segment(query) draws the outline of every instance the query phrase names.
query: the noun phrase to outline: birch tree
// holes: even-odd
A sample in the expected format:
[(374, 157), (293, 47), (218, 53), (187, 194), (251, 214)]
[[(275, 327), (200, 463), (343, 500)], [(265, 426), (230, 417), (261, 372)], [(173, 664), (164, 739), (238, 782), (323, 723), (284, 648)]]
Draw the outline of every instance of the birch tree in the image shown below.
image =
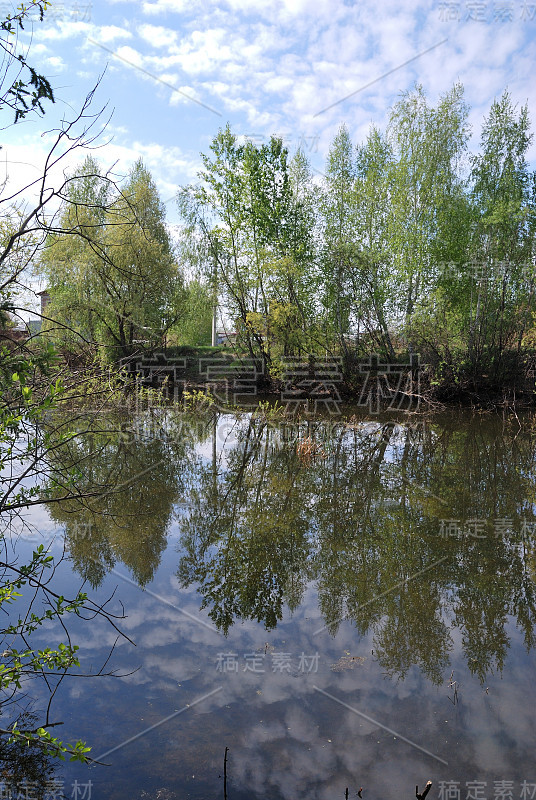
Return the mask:
[(483, 360), (492, 365), (494, 373), (500, 373), (506, 347), (516, 347), (519, 355), (524, 335), (534, 310), (534, 279), (533, 270), (536, 216), (535, 173), (530, 173), (526, 157), (532, 138), (527, 105), (518, 111), (506, 91), (499, 100), (494, 101), (483, 126), (480, 152), (474, 157), (472, 173), (473, 187), (472, 198), (479, 212), (472, 247), (473, 262), (478, 269), (474, 276), (474, 302), (470, 321), (469, 354), (473, 369)]

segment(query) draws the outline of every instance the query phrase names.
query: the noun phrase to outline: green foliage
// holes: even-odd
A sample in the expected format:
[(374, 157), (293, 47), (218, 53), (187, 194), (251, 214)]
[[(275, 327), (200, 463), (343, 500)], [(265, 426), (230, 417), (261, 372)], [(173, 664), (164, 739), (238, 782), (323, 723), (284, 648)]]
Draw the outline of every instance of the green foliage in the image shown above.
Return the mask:
[(194, 390), (185, 390), (182, 396), (183, 410), (188, 411), (203, 412), (211, 409), (214, 405), (214, 399), (210, 393), (210, 391)]
[(353, 277), (359, 261), (359, 249), (356, 238), (355, 155), (347, 127), (342, 126), (336, 135), (328, 154), (325, 185), (321, 203), (324, 251), (322, 257), (324, 296), (323, 301), (328, 322), (343, 349), (345, 348), (345, 335), (349, 334)]
[(165, 334), (176, 322), (185, 303), (186, 295), (165, 222), (165, 210), (150, 174), (140, 160), (131, 169), (124, 185), (119, 192), (101, 173), (99, 165), (91, 156), (72, 175), (60, 220), (60, 233), (50, 235), (41, 258), (41, 268), (51, 299), (47, 314), (54, 321), (47, 326), (49, 337), (75, 347), (80, 340), (92, 342), (114, 361), (127, 357), (137, 350), (160, 344)]
[[(72, 613), (78, 614), (87, 601), (87, 594), (80, 592), (71, 601), (48, 588), (44, 573), (54, 568), (54, 560), (40, 544), (33, 553), (30, 563), (18, 567), (2, 562), (0, 566), (4, 568), (4, 577), (0, 587), (0, 610), (6, 612), (5, 606), (13, 604), (23, 596), (22, 588), (44, 588), (50, 607), (40, 614), (30, 610), (3, 628), (1, 637), (9, 637), (10, 644), (4, 649), (0, 666), (0, 696), (12, 695), (14, 690), (22, 690), (22, 681), (32, 677), (45, 678), (66, 672), (74, 666), (80, 666), (76, 653), (78, 646), (61, 642), (54, 647), (49, 646), (36, 650), (27, 646), (29, 636), (44, 624)], [(19, 728), (16, 720), (9, 729), (1, 731), (9, 734), (9, 740), (25, 746), (38, 745), (44, 754), (63, 759), (68, 755), (70, 760), (86, 762), (91, 748), (81, 741), (66, 745), (43, 726), (35, 729)], [(13, 644), (20, 640), (23, 647), (19, 648)], [(11, 578), (6, 577), (6, 572), (14, 574)]]
[(529, 172), (526, 156), (531, 140), (527, 107), (517, 112), (507, 92), (494, 104), (483, 127), (480, 153), (468, 155), (468, 109), (461, 84), (456, 84), (432, 107), (421, 85), (404, 94), (392, 109), (385, 133), (373, 127), (364, 142), (355, 148), (345, 125), (337, 132), (330, 148), (323, 180), (313, 181), (306, 159), (299, 151), (291, 162), (285, 149), (274, 136), (267, 145), (239, 144), (229, 126), (215, 137), (200, 176), (201, 184), (183, 191), (180, 204), (197, 269), (204, 263), (207, 282), (216, 283), (220, 302), (231, 317), (247, 353), (262, 357), (268, 375), (278, 377), (285, 357), (327, 353), (341, 355), (348, 375), (356, 359), (375, 353), (392, 362), (416, 352), (443, 375), (434, 384), (444, 383), (448, 373), (454, 383), (492, 381), (498, 386), (515, 361), (521, 370), (525, 350), (533, 343), (536, 175)]
[[(44, 753), (43, 748), (38, 741), (32, 740), (24, 742), (17, 739), (13, 740), (8, 733), (2, 733), (0, 737), (0, 759), (2, 763), (2, 779), (4, 786), (4, 793), (8, 796), (12, 795), (16, 796), (22, 786), (26, 784), (29, 793), (33, 791), (36, 797), (46, 796), (46, 792), (54, 775), (54, 766), (52, 757)], [(28, 712), (24, 712), (17, 717), (17, 730), (22, 731), (33, 731), (39, 727), (37, 716)]]
[[(50, 5), (49, 0), (31, 0), (30, 4), (19, 4), (16, 14), (8, 14), (0, 23), (0, 48), (4, 51), (3, 80), (8, 82), (8, 87), (0, 98), (0, 111), (4, 105), (14, 112), (14, 122), (24, 119), (30, 111), (37, 110), (44, 114), (42, 101), (47, 100), (54, 103), (54, 95), (52, 87), (48, 79), (33, 68), (27, 59), (27, 54), (24, 48), (17, 49), (17, 35), (19, 30), (24, 30), (24, 26), (36, 11), (40, 21), (43, 20), (45, 12)], [(20, 77), (21, 73), (25, 74), (24, 78)]]
[(178, 345), (195, 347), (200, 346), (210, 346), (212, 341), (212, 318), (213, 314), (212, 291), (201, 281), (193, 279), (185, 287), (185, 297), (183, 303), (183, 311), (178, 322), (172, 326), (167, 341), (175, 341)]
[(274, 403), (268, 400), (260, 400), (256, 406), (252, 416), (253, 419), (269, 423), (274, 422), (278, 422), (285, 419), (288, 415), (288, 409), (277, 401)]
[[(31, 505), (42, 502), (53, 493), (69, 494), (69, 481), (76, 479), (72, 469), (65, 476), (48, 469), (49, 486), (44, 488), (37, 479), (44, 474), (42, 460), (46, 453), (58, 447), (69, 439), (68, 434), (46, 430), (45, 420), (64, 393), (60, 378), (53, 374), (58, 357), (50, 344), (42, 351), (31, 354), (3, 349), (0, 353), (0, 390), (3, 402), (0, 406), (0, 464), (1, 478), (0, 514), (6, 523), (15, 514)], [(41, 613), (26, 609), (17, 619), (12, 610), (0, 634), (6, 640), (0, 665), (0, 707), (5, 698), (22, 689), (22, 681), (64, 673), (79, 665), (76, 645), (62, 643), (34, 650), (29, 644), (31, 635), (43, 625), (80, 611), (87, 601), (87, 595), (81, 592), (70, 600), (50, 589), (45, 572), (53, 573), (55, 561), (40, 544), (34, 551), (30, 563), (20, 565), (4, 561), (0, 563), (0, 610), (5, 612), (28, 594), (41, 592), (48, 607)], [(9, 728), (2, 731), (13, 742), (27, 747), (38, 746), (46, 754), (61, 758), (86, 761), (89, 748), (81, 741), (66, 745), (44, 728), (19, 728), (16, 722)]]
[[(0, 351), (0, 510), (4, 559), (0, 564), (0, 608), (5, 614), (0, 633), (3, 645), (0, 666), (0, 712), (29, 696), (30, 681), (43, 679), (50, 696), (39, 725), (27, 713), (0, 730), (0, 754), (9, 756), (9, 769), (1, 775), (14, 782), (23, 769), (26, 778), (42, 766), (41, 776), (49, 774), (47, 756), (87, 762), (90, 748), (81, 741), (66, 743), (49, 732), (53, 724), (49, 719), (55, 684), (79, 665), (76, 645), (71, 643), (66, 625), (69, 616), (80, 616), (82, 611), (112, 619), (81, 592), (69, 599), (56, 592), (51, 585), (57, 563), (40, 545), (28, 563), (20, 563), (16, 549), (15, 520), (31, 506), (42, 504), (48, 499), (80, 496), (76, 486), (81, 470), (71, 461), (63, 470), (51, 464), (53, 453), (69, 444), (70, 434), (61, 426), (55, 430), (51, 422), (52, 413), (65, 394), (59, 357), (52, 343), (44, 340), (17, 342), (3, 336)], [(58, 236), (59, 229), (48, 205), (68, 191), (69, 179), (62, 181), (60, 164), (60, 188), (49, 180), (52, 164), (56, 170), (64, 157), (86, 143), (87, 130), (95, 125), (95, 114), (87, 125), (91, 93), (74, 119), (63, 119), (54, 139), (41, 177), (43, 192), (33, 208), (22, 202), (24, 189), (3, 201), (0, 222), (0, 324), (9, 324), (8, 315), (16, 313), (18, 297), (24, 289), (23, 273), (28, 273), (47, 235)], [(37, 9), (41, 20), (49, 2), (40, 1), (18, 6), (18, 11), (0, 22), (0, 46), (5, 52), (0, 105), (12, 109), (16, 122), (33, 110), (44, 112), (43, 100), (54, 100), (50, 83), (27, 62), (27, 53), (17, 51), (17, 33)], [(74, 195), (65, 232), (74, 241), (91, 241), (98, 204), (80, 202)], [(39, 648), (32, 647), (32, 637), (38, 629), (45, 628), (58, 622), (67, 641), (52, 642)], [(77, 135), (76, 124), (81, 123), (83, 132)]]
[(482, 129), (481, 150), (472, 160), (472, 198), (475, 208), (476, 223), (472, 233), (471, 256), (487, 266), (473, 286), (473, 301), (469, 323), (470, 331), (469, 354), (474, 371), (482, 361), (488, 365), (496, 376), (500, 378), (506, 349), (516, 350), (520, 355), (524, 334), (531, 322), (534, 305), (534, 277), (532, 268), (535, 252), (536, 208), (534, 186), (535, 174), (529, 172), (526, 155), (532, 139), (529, 129), (528, 107), (523, 107), (518, 113), (506, 91), (500, 100), (494, 102)]
[[(508, 619), (512, 614), (528, 649), (535, 646), (536, 589), (530, 566), (534, 547), (531, 535), (518, 533), (527, 520), (527, 498), (534, 496), (534, 443), (530, 421), (513, 437), (501, 418), (463, 419), (402, 424), (391, 421), (350, 425), (319, 421), (278, 425), (257, 414), (236, 427), (225, 451), (225, 464), (214, 447), (212, 463), (196, 464), (189, 474), (192, 514), (180, 518), (181, 543), (178, 576), (183, 585), (196, 589), (215, 624), (225, 633), (247, 619), (259, 621), (269, 630), (302, 602), (308, 585), (314, 584), (326, 630), (333, 636), (353, 624), (358, 635), (370, 637), (382, 671), (404, 677), (415, 664), (435, 684), (442, 686), (451, 669), (452, 630), (456, 630), (469, 670), (488, 683), (490, 673), (502, 670), (509, 646)], [(449, 508), (449, 516), (462, 521), (475, 515), (490, 522), (484, 537), (477, 539), (460, 524), (459, 536), (441, 533), (440, 523)], [(499, 506), (510, 519), (511, 528), (494, 534), (492, 521)], [(181, 475), (189, 468), (183, 463), (176, 468)], [(421, 570), (433, 565), (423, 580)]]
[[(186, 236), (199, 244), (190, 250), (193, 264), (204, 269), (206, 282), (213, 287), (221, 305), (227, 309), (244, 349), (251, 357), (261, 359), (268, 375), (273, 357), (300, 353), (300, 349), (311, 346), (310, 328), (315, 304), (313, 229), (314, 217), (312, 203), (311, 178), (306, 160), (300, 153), (289, 163), (288, 152), (278, 137), (271, 137), (269, 143), (257, 148), (251, 143), (239, 144), (228, 126), (217, 134), (211, 145), (211, 155), (202, 154), (204, 168), (199, 174), (201, 185), (186, 188), (178, 200), (186, 225)], [(292, 319), (292, 332), (289, 337), (289, 327), (278, 319), (281, 308), (288, 308)]]

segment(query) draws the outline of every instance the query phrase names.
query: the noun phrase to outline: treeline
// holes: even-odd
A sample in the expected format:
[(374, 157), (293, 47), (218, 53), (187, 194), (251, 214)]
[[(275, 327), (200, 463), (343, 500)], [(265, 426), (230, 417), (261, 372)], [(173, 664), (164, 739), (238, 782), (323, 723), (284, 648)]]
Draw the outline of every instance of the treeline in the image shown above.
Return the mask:
[(175, 243), (165, 222), (165, 210), (150, 174), (140, 160), (122, 182), (113, 181), (90, 156), (69, 180), (67, 196), (58, 216), (57, 233), (50, 233), (38, 259), (51, 299), (47, 324), (63, 342), (89, 341), (114, 360), (165, 345), (210, 345), (213, 309), (218, 306), (220, 322), (235, 336), (235, 349), (255, 360), (268, 383), (284, 376), (286, 359), (339, 358), (347, 385), (358, 384), (359, 362), (375, 353), (383, 363), (425, 363), (429, 389), (444, 393), (528, 386), (536, 352), (535, 279), (536, 174), (529, 169), (527, 155), (532, 139), (527, 106), (518, 110), (507, 92), (495, 101), (483, 122), (478, 152), (470, 152), (469, 110), (458, 83), (432, 107), (420, 85), (402, 96), (392, 109), (385, 131), (373, 127), (365, 141), (356, 145), (343, 125), (330, 146), (324, 175), (314, 174), (300, 149), (292, 157), (277, 136), (261, 146), (237, 138), (228, 125), (214, 137), (196, 185), (183, 187), (177, 196), (183, 225)]
[(302, 151), (291, 157), (277, 136), (261, 146), (239, 140), (227, 125), (213, 140), (197, 185), (184, 188), (178, 200), (183, 217), (182, 259), (200, 270), (245, 352), (263, 362), (265, 374), (277, 377), (286, 356), (339, 355), (351, 383), (354, 362), (373, 353), (390, 362), (401, 362), (418, 353), (430, 367), (431, 385), (445, 389), (513, 383), (527, 371), (527, 356), (534, 351), (535, 174), (528, 169), (527, 154), (532, 138), (527, 107), (517, 109), (506, 91), (492, 106), (482, 125), (479, 152), (470, 154), (468, 112), (461, 85), (456, 85), (432, 107), (420, 86), (402, 96), (392, 109), (386, 131), (373, 127), (364, 143), (354, 144), (346, 127), (342, 126), (330, 146), (324, 176), (314, 175)]

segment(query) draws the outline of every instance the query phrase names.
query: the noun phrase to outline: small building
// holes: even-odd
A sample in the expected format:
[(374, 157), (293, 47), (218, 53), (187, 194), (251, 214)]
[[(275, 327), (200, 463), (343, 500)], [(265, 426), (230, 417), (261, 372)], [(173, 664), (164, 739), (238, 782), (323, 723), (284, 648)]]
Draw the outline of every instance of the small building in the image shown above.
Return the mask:
[(50, 294), (47, 289), (42, 291), (35, 294), (41, 298), (41, 307), (40, 311), (43, 316), (45, 315), (47, 307), (51, 300)]

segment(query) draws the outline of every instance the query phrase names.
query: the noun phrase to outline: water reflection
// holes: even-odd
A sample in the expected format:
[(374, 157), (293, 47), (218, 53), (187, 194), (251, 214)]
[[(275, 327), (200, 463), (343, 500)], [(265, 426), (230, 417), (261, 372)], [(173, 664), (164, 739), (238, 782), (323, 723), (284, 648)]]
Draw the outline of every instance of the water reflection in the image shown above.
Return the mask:
[[(151, 414), (140, 417), (132, 423), (115, 418), (92, 420), (74, 419), (67, 432), (68, 443), (54, 451), (55, 467), (63, 473), (72, 472), (75, 464), (75, 486), (84, 500), (49, 504), (49, 512), (53, 522), (65, 526), (65, 537), (75, 569), (95, 588), (100, 585), (104, 577), (119, 561), (126, 565), (139, 585), (143, 586), (152, 580), (167, 543), (167, 533), (173, 517), (173, 510), (183, 491), (186, 465), (193, 469), (196, 462), (195, 445), (204, 437), (202, 419), (182, 430), (185, 420), (155, 411)], [(89, 430), (84, 436), (74, 436), (79, 430)]]
[(274, 630), (286, 610), (299, 610), (307, 586), (315, 586), (324, 627), (333, 636), (349, 620), (361, 636), (372, 635), (374, 653), (387, 675), (404, 677), (415, 664), (432, 683), (442, 683), (455, 637), (459, 638), (469, 669), (483, 682), (492, 671), (502, 671), (509, 645), (507, 625), (512, 618), (522, 632), (527, 650), (534, 645), (535, 598), (534, 513), (535, 444), (530, 421), (515, 433), (498, 418), (447, 419), (409, 423), (365, 419), (349, 425), (320, 422), (278, 426), (263, 419), (162, 414), (141, 416), (128, 431), (112, 420), (95, 424), (91, 434), (57, 451), (56, 458), (79, 463), (79, 485), (88, 492), (111, 483), (120, 489), (77, 504), (49, 504), (53, 519), (64, 526), (74, 568), (96, 587), (119, 560), (125, 563), (140, 586), (151, 582), (165, 547), (170, 524), (175, 517), (180, 535), (177, 574), (183, 587), (195, 587), (211, 619), (226, 635), (239, 620), (255, 620)]
[[(29, 743), (22, 748), (18, 742), (13, 742), (6, 733), (1, 733), (0, 738), (0, 788), (1, 796), (5, 798), (31, 797), (35, 800), (46, 800), (62, 789), (62, 781), (57, 778), (55, 774), (56, 767), (51, 756), (45, 752), (42, 747), (34, 742)], [(2, 724), (9, 728), (16, 722), (20, 730), (32, 730), (38, 723), (38, 716), (26, 711), (8, 721), (2, 718)]]

